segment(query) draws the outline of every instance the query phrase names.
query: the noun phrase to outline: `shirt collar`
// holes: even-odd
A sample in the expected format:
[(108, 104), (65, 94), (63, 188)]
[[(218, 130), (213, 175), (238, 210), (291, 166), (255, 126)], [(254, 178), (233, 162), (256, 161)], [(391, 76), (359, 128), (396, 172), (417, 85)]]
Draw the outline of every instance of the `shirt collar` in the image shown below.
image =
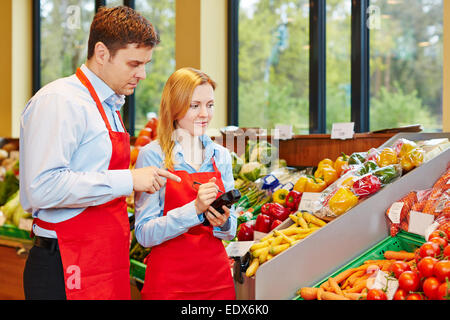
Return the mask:
[(124, 103), (125, 101), (125, 96), (116, 94), (108, 85), (93, 72), (84, 64), (80, 68), (86, 76), (91, 83), (95, 90), (99, 98), (101, 103), (105, 102), (110, 106), (118, 106), (119, 109)]

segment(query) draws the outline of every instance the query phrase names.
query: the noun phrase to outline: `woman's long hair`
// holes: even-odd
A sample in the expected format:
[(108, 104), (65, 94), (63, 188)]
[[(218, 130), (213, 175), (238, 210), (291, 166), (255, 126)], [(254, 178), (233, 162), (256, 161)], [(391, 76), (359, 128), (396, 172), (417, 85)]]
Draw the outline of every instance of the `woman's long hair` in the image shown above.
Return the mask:
[(176, 128), (176, 120), (183, 118), (189, 109), (194, 91), (197, 86), (209, 83), (215, 91), (216, 84), (208, 75), (201, 71), (190, 67), (185, 67), (174, 72), (167, 81), (163, 90), (160, 107), (157, 134), (158, 140), (165, 157), (164, 165), (168, 170), (173, 170), (174, 161), (173, 160), (173, 150), (175, 143), (174, 136), (174, 132)]

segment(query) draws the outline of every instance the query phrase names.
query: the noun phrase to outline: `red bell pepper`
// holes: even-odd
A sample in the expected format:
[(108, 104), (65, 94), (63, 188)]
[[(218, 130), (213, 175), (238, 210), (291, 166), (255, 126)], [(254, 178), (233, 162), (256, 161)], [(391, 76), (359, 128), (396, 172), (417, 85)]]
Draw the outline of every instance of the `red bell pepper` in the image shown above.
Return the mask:
[(283, 221), (287, 219), (288, 218), (290, 213), (290, 209), (283, 206), (277, 203), (272, 203), (270, 209), (270, 217), (274, 220), (278, 219), (279, 220)]
[(380, 179), (376, 176), (372, 174), (368, 174), (366, 175), (354, 182), (353, 186), (352, 187), (354, 193), (359, 197), (365, 197), (370, 195), (378, 191), (381, 187), (381, 183)]
[(295, 190), (293, 190), (289, 192), (286, 199), (286, 207), (290, 209), (291, 212), (296, 212), (298, 209), (302, 196), (303, 193)]
[(273, 221), (270, 227), (270, 230), (273, 230), (274, 229), (282, 223), (282, 221), (277, 219)]
[(271, 217), (267, 215), (260, 213), (257, 217), (255, 224), (254, 230), (257, 231), (265, 233), (268, 233), (270, 230), (270, 228), (272, 221)]
[(270, 209), (271, 203), (265, 203), (261, 208), (261, 213), (266, 215), (270, 215)]
[(239, 242), (240, 241), (253, 241), (254, 237), (254, 228), (252, 223), (250, 222), (247, 222), (240, 224), (239, 229), (240, 227), (237, 237)]

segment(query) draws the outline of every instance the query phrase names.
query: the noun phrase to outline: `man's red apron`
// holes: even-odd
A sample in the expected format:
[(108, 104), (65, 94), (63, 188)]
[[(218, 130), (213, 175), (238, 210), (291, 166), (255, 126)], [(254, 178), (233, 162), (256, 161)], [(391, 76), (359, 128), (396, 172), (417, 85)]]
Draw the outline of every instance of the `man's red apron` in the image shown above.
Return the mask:
[[(222, 241), (213, 235), (213, 226), (200, 225), (191, 228), (185, 233), (152, 248), (150, 253), (146, 260), (147, 264), (144, 286), (141, 292), (142, 299), (163, 300), (230, 300), (235, 299), (235, 291), (229, 261)], [(180, 207), (196, 199), (198, 192), (192, 188), (193, 182), (207, 183), (212, 177), (216, 177), (216, 183), (220, 190), (224, 190), (222, 179), (213, 159), (214, 172), (188, 173), (184, 171), (171, 172), (182, 178), (180, 183), (175, 182), (168, 179), (166, 185), (164, 208), (164, 216), (173, 209)]]
[[(129, 271), (130, 266), (129, 257), (129, 244), (130, 228), (125, 197), (120, 197), (102, 205), (89, 207), (73, 218), (59, 223), (49, 223), (38, 219), (34, 221), (39, 227), (56, 231), (62, 260), (66, 289), (66, 295), (68, 300), (81, 299), (98, 299), (102, 300), (111, 299), (131, 299)], [(112, 130), (101, 103), (92, 85), (82, 71), (78, 68), (76, 75), (82, 83), (89, 91), (95, 102), (108, 130), (112, 145), (112, 154), (108, 170), (128, 169), (130, 158), (130, 141), (128, 132), (116, 132)], [(121, 121), (120, 112), (117, 112)]]

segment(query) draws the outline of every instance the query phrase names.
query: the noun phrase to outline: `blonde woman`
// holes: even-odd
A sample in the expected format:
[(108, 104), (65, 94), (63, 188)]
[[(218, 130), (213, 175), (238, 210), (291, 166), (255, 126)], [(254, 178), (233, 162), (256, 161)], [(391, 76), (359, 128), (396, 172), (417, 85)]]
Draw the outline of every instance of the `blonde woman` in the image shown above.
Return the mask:
[[(221, 240), (229, 240), (234, 237), (236, 230), (236, 217), (233, 210), (223, 206), (225, 213), (222, 215), (209, 206), (216, 198), (234, 187), (230, 154), (227, 149), (213, 142), (205, 133), (214, 113), (214, 91), (217, 85), (207, 74), (192, 68), (183, 68), (170, 75), (163, 91), (159, 117), (158, 138), (141, 150), (135, 167), (155, 166), (166, 169), (182, 178), (182, 182), (174, 182), (170, 180), (160, 189), (155, 184), (156, 193), (137, 193), (135, 198), (136, 212), (135, 234), (140, 245), (153, 248), (146, 260), (147, 267), (144, 286), (141, 293), (142, 299), (219, 300), (235, 299), (235, 290), (227, 255)], [(205, 218), (209, 223), (208, 227), (203, 224)]]

